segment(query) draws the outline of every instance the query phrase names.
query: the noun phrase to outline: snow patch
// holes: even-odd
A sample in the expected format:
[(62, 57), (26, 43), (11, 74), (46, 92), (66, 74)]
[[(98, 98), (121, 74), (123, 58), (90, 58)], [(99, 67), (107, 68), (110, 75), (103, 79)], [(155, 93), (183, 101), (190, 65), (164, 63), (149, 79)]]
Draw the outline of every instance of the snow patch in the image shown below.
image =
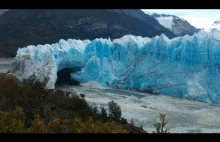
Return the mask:
[(164, 27), (169, 29), (172, 30), (172, 26), (174, 25), (173, 18), (174, 17), (169, 16), (171, 17), (160, 17), (156, 18), (159, 22), (160, 24), (164, 26)]

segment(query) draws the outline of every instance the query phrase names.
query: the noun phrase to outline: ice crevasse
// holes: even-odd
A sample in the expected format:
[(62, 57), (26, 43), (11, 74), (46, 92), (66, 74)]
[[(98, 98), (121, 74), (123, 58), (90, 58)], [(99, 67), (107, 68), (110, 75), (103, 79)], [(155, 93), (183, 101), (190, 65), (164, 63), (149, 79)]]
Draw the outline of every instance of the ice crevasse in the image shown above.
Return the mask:
[(66, 41), (61, 39), (58, 43), (34, 46), (33, 45), (18, 49), (16, 57), (12, 61), (12, 74), (21, 80), (25, 80), (40, 81), (45, 83), (47, 89), (54, 89), (57, 78), (57, 72), (65, 68), (71, 68), (78, 67), (82, 70), (71, 74), (72, 79), (76, 80), (82, 83), (94, 81), (98, 82), (102, 85), (114, 88), (126, 89), (138, 91), (150, 92), (155, 94), (170, 95), (201, 101), (215, 103), (220, 103), (220, 31), (215, 31), (209, 32), (201, 31), (191, 36), (187, 35), (180, 37), (169, 39), (163, 34), (150, 38), (130, 35), (126, 35), (121, 38), (113, 40), (109, 39), (81, 40), (70, 39)]

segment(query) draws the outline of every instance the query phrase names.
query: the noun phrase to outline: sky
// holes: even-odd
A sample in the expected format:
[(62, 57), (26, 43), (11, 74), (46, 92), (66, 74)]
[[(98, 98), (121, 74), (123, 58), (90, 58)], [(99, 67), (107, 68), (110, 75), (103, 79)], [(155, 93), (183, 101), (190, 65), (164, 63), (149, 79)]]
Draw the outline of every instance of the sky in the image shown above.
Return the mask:
[(211, 25), (212, 25), (215, 20), (220, 19), (220, 9), (142, 9), (142, 11), (147, 11), (156, 13), (161, 14), (166, 14), (175, 15), (188, 21), (189, 23), (197, 28), (205, 28), (203, 29), (208, 30)]

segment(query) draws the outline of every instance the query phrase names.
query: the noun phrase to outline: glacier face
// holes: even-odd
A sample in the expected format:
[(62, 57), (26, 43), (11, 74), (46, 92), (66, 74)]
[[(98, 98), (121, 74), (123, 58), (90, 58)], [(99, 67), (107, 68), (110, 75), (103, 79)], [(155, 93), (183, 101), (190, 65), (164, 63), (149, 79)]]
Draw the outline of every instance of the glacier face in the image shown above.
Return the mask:
[(220, 84), (220, 33), (215, 31), (211, 32), (200, 31), (192, 36), (186, 36), (169, 39), (164, 35), (157, 36), (153, 38), (145, 38), (138, 36), (127, 35), (119, 39), (109, 40), (111, 39), (96, 39), (92, 41), (86, 40), (60, 40), (59, 43), (48, 45), (29, 46), (18, 50), (16, 56), (12, 62), (12, 74), (21, 80), (30, 79), (36, 81), (46, 82), (47, 88), (52, 89), (54, 88), (57, 77), (57, 72), (65, 68), (77, 67), (81, 67), (82, 70), (71, 74), (72, 79), (78, 80), (82, 83), (87, 83), (93, 81), (98, 82), (104, 86), (115, 88), (152, 92), (158, 94), (178, 96), (201, 101), (215, 103), (220, 103), (220, 92), (218, 88)]

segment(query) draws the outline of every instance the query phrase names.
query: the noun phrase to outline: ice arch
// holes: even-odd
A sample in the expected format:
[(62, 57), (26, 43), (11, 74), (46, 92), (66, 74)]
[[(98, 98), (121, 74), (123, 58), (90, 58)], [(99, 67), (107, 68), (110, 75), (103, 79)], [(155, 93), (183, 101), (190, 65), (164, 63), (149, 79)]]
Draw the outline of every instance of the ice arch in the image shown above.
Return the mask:
[(38, 81), (46, 83), (46, 88), (50, 89), (54, 89), (57, 78), (57, 72), (58, 72), (63, 69), (68, 68), (81, 68), (83, 65), (83, 55), (85, 48), (85, 46), (91, 41), (87, 40), (82, 41), (80, 40), (74, 40), (70, 39), (66, 41), (64, 40), (60, 40), (59, 43), (54, 44), (50, 45), (48, 44), (44, 45), (32, 46), (27, 46), (26, 48), (22, 48), (17, 51), (17, 56), (13, 59), (12, 64), (12, 72), (18, 79), (23, 80), (28, 79), (33, 81), (34, 82)]
[(220, 84), (220, 35), (218, 31), (209, 32), (201, 31), (191, 36), (186, 35), (186, 36), (169, 39), (162, 34), (153, 38), (145, 38), (138, 36), (127, 35), (119, 39), (109, 40), (111, 39), (96, 39), (92, 41), (86, 40), (60, 40), (59, 43), (49, 45), (29, 46), (18, 50), (17, 55), (14, 59), (12, 65), (12, 73), (21, 80), (28, 79), (36, 81), (38, 80), (46, 83), (46, 87), (52, 89), (54, 87), (57, 77), (57, 72), (65, 68), (73, 68), (78, 67), (83, 70), (71, 74), (72, 78), (81, 82), (96, 81), (105, 86), (116, 88), (137, 90), (140, 91), (148, 91), (159, 94), (169, 95), (173, 95), (207, 102), (220, 103), (220, 92), (219, 88)]

